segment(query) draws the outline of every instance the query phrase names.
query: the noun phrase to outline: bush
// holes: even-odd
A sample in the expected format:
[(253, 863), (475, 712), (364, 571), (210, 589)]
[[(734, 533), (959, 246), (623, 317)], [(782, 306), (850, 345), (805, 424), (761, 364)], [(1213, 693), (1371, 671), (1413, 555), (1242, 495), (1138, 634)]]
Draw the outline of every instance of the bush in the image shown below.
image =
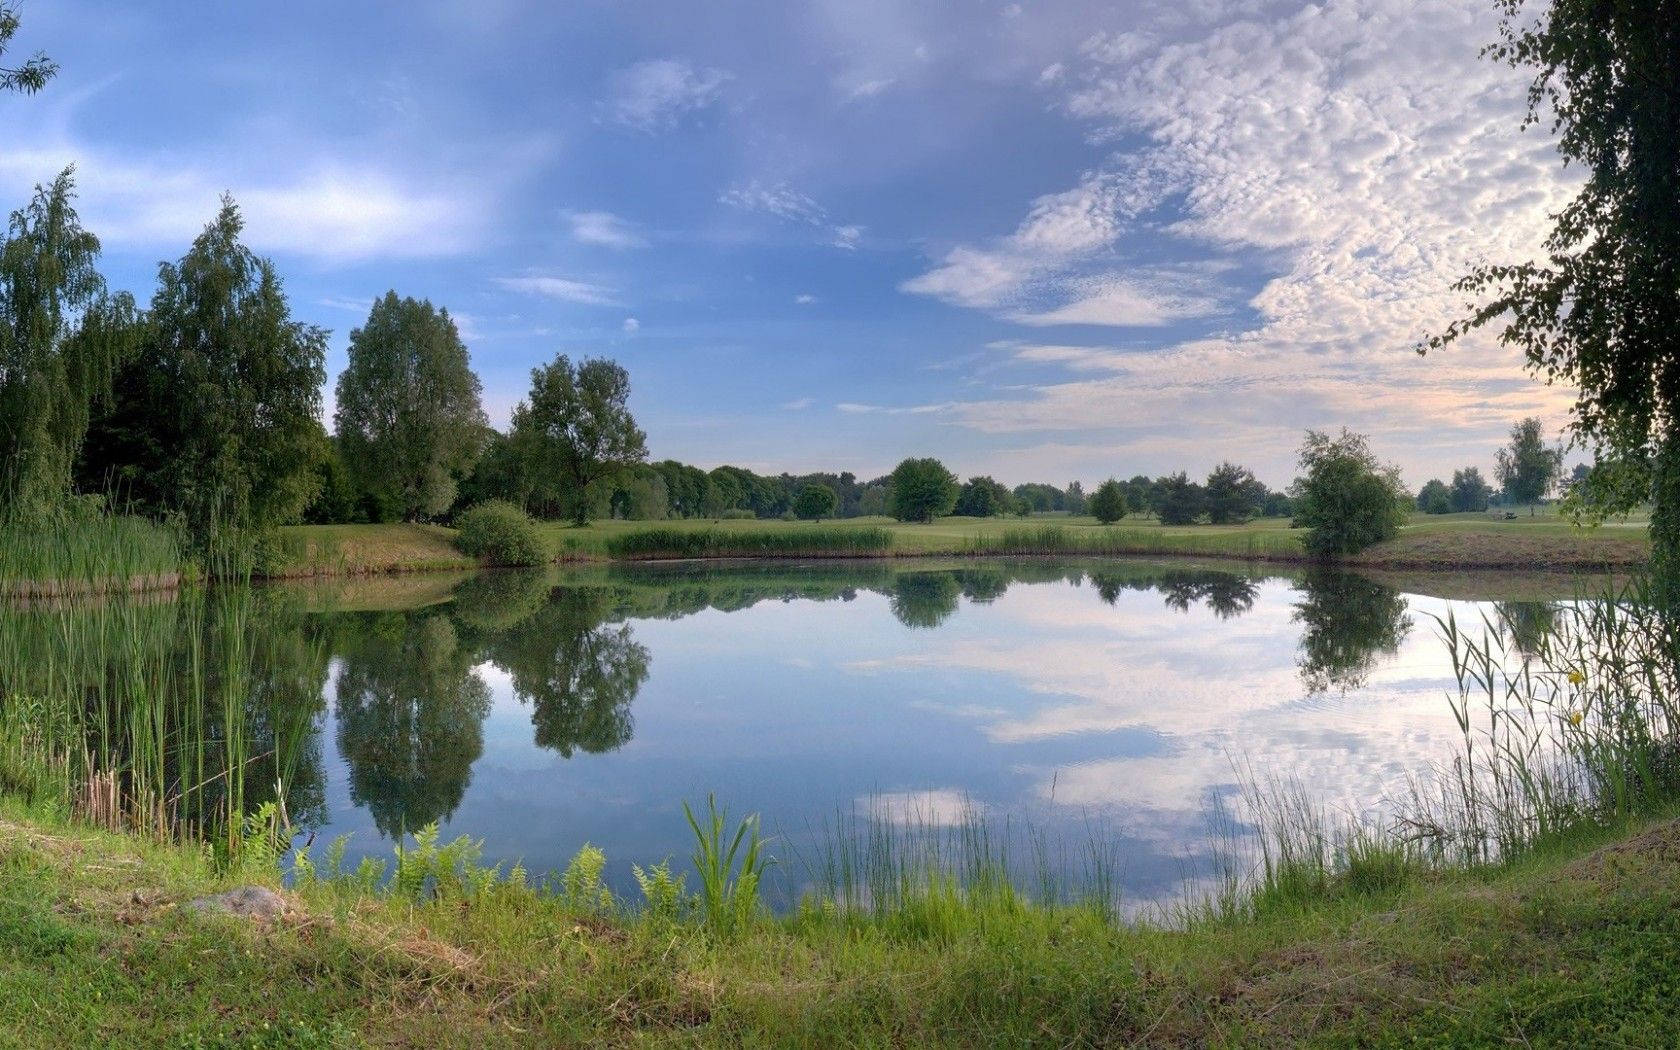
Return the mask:
[(456, 518), (456, 545), (462, 552), (499, 566), (531, 566), (545, 564), (549, 557), (548, 550), (534, 522), (523, 510), (505, 501), (491, 500), (475, 505)]
[(1307, 528), (1306, 550), (1317, 557), (1333, 558), (1358, 552), (1374, 544), (1393, 537), (1406, 518), (1410, 501), (1395, 467), (1379, 465), (1364, 436), (1343, 430), (1337, 439), (1309, 429), (1299, 459), (1304, 472), (1295, 495), (1295, 526)]

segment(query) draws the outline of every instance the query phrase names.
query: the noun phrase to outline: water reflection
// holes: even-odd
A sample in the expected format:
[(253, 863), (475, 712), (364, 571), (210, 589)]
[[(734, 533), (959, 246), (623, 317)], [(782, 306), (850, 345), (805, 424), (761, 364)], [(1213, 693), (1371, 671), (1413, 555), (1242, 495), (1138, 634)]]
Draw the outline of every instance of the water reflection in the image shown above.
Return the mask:
[(348, 770), (351, 800), (369, 812), (376, 827), (389, 838), (451, 816), (459, 805), (471, 779), (472, 766), (483, 750), (482, 724), (492, 705), (489, 688), (475, 669), (474, 653), (460, 644), (456, 627), (449, 615), (430, 613), (356, 615), (343, 623), (336, 705), (338, 748)]
[(1301, 583), (1299, 600), (1294, 604), (1293, 620), (1302, 626), (1298, 664), (1302, 681), (1311, 693), (1333, 690), (1347, 692), (1362, 687), (1382, 657), (1395, 655), (1411, 628), (1407, 602), (1395, 589), (1357, 575), (1319, 569), (1309, 572)]
[(531, 705), (536, 744), (570, 758), (575, 751), (602, 754), (628, 743), (634, 730), (630, 707), (648, 674), (651, 657), (647, 648), (635, 642), (630, 625), (606, 623), (612, 610), (605, 591), (557, 587), (535, 613), (490, 639), (483, 655), (510, 675), (514, 694)]
[[(1360, 576), (1320, 571), (1282, 574), (1184, 562), (1043, 561), (589, 566), (548, 573), (493, 572), (451, 581), (354, 580), (329, 593), (297, 588), (223, 591), (225, 603), (163, 603), (119, 618), (88, 610), (0, 614), (0, 696), (61, 691), (115, 722), (128, 719), (129, 682), (208, 700), (179, 738), (215, 742), (242, 735), (247, 806), (284, 782), (293, 823), (325, 832), (355, 831), (355, 851), (382, 853), (387, 840), (435, 820), (486, 840), (487, 857), (557, 867), (586, 839), (626, 866), (687, 854), (679, 803), (715, 790), (737, 810), (762, 810), (775, 833), (811, 827), (859, 798), (978, 801), (997, 814), (1037, 805), (1063, 815), (1098, 810), (1124, 828), (1132, 892), (1153, 892), (1200, 862), (1201, 808), (1209, 794), (1231, 789), (1233, 747), (1360, 797), (1416, 768), (1444, 717), (1445, 654), (1412, 638), (1412, 619), (1448, 606)], [(1500, 605), (1519, 654), (1542, 646), (1554, 609), (1544, 602)], [(169, 776), (213, 795), (231, 781), (184, 767)], [(195, 750), (170, 744), (170, 762)], [(1493, 607), (1461, 609), (1461, 622)]]

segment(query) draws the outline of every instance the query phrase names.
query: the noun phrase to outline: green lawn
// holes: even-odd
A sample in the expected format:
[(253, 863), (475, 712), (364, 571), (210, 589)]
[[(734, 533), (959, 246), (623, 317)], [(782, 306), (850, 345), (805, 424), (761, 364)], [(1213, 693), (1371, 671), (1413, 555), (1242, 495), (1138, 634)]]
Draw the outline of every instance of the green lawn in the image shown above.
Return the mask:
[[(579, 529), (562, 523), (543, 523), (540, 528), (559, 558), (605, 559), (609, 537), (647, 529), (716, 530), (752, 533), (885, 527), (891, 534), (893, 556), (1031, 553), (1162, 554), (1285, 560), (1303, 559), (1302, 532), (1289, 528), (1287, 519), (1264, 519), (1237, 526), (1163, 526), (1152, 519), (1129, 518), (1107, 527), (1088, 517), (1040, 515), (1029, 518), (943, 518), (928, 524), (903, 524), (881, 516), (820, 523), (747, 520), (597, 521)], [(1641, 565), (1650, 551), (1643, 518), (1589, 529), (1544, 512), (1507, 521), (1480, 514), (1435, 516), (1414, 515), (1398, 537), (1348, 560), (1354, 566), (1396, 569), (1468, 568), (1590, 570)], [(469, 567), (475, 563), (452, 547), (452, 531), (438, 525), (377, 525), (298, 526), (284, 530), (293, 557), (287, 575), (333, 575)], [(1047, 528), (1060, 530), (1055, 549), (1041, 549), (1035, 535)]]

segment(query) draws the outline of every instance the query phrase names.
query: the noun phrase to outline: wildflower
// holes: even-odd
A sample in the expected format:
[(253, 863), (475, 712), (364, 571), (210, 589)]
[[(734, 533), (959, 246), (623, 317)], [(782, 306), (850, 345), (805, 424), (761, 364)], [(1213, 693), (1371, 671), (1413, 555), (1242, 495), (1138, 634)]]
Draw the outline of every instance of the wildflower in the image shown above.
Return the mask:
[(1583, 720), (1583, 712), (1578, 710), (1572, 710), (1567, 713), (1567, 717), (1570, 723), (1574, 726), (1580, 726)]
[(1568, 681), (1573, 685), (1582, 685), (1585, 681), (1585, 675), (1579, 670), (1572, 669), (1567, 674)]

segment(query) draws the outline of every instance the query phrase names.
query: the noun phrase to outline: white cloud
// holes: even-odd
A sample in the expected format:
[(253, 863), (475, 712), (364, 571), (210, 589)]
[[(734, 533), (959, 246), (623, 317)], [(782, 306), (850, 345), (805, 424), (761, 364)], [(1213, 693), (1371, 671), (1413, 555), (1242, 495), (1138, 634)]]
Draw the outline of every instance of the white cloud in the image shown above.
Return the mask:
[(833, 247), (849, 250), (856, 249), (865, 227), (853, 224), (832, 224), (826, 209), (809, 196), (784, 184), (766, 185), (754, 180), (746, 184), (732, 187), (719, 195), (719, 202), (742, 210), (767, 213), (780, 219), (825, 229)]
[(950, 403), (934, 403), (910, 406), (880, 406), (854, 402), (840, 402), (835, 406), (838, 411), (849, 414), (914, 415), (934, 414), (945, 411), (952, 407)]
[(623, 332), (627, 334), (636, 334), (640, 329), (641, 325), (638, 319), (634, 317), (627, 317), (622, 323), (621, 327)]
[(813, 398), (809, 397), (802, 397), (785, 402), (780, 405), (781, 409), (789, 411), (798, 411), (806, 409), (810, 407), (815, 403)]
[(523, 276), (494, 278), (495, 283), (505, 290), (587, 305), (615, 305), (615, 300), (610, 290), (596, 284), (555, 276), (532, 274)]
[[(1154, 324), (1217, 317), (1236, 328), (1149, 353), (1071, 352), (1059, 363), (1077, 372), (1102, 372), (954, 407), (952, 417), (990, 433), (1097, 429), (1115, 446), (1140, 448), (1187, 419), (1213, 420), (1212, 431), (1287, 470), (1302, 427), (1347, 424), (1372, 432), (1378, 448), (1394, 447), (1407, 470), (1442, 469), (1441, 457), (1471, 444), (1493, 445), (1514, 415), (1530, 412), (1559, 421), (1572, 393), (1528, 378), (1518, 355), (1483, 338), (1420, 361), (1409, 348), (1458, 314), (1463, 298), (1450, 285), (1478, 261), (1533, 258), (1549, 222), (1576, 186), (1541, 129), (1522, 130), (1525, 76), (1477, 54), (1494, 35), (1493, 15), (1477, 0), (1328, 0), (1302, 8), (1209, 9), (1187, 20), (1160, 14), (1154, 27), (1093, 38), (1045, 84), (1097, 140), (1121, 149), (1067, 191), (1038, 198), (1013, 234), (989, 243), (956, 245), (929, 271), (902, 284), (903, 289), (1029, 324)], [(1143, 278), (1126, 262), (1140, 242), (1159, 260)], [(1259, 282), (1234, 276), (1233, 263), (1270, 275)]]
[(643, 61), (616, 72), (611, 79), (611, 93), (606, 105), (612, 118), (622, 124), (647, 132), (659, 131), (673, 127), (686, 115), (710, 106), (720, 98), (724, 85), (734, 78), (728, 72), (711, 68), (697, 69), (686, 60), (668, 58)]
[(817, 297), (808, 293), (802, 293), (795, 296), (794, 303), (801, 305), (810, 305), (817, 302)]
[(604, 246), (619, 249), (646, 247), (647, 241), (625, 220), (607, 211), (584, 211), (580, 212), (565, 212), (564, 216), (570, 226), (573, 239), (581, 243)]

